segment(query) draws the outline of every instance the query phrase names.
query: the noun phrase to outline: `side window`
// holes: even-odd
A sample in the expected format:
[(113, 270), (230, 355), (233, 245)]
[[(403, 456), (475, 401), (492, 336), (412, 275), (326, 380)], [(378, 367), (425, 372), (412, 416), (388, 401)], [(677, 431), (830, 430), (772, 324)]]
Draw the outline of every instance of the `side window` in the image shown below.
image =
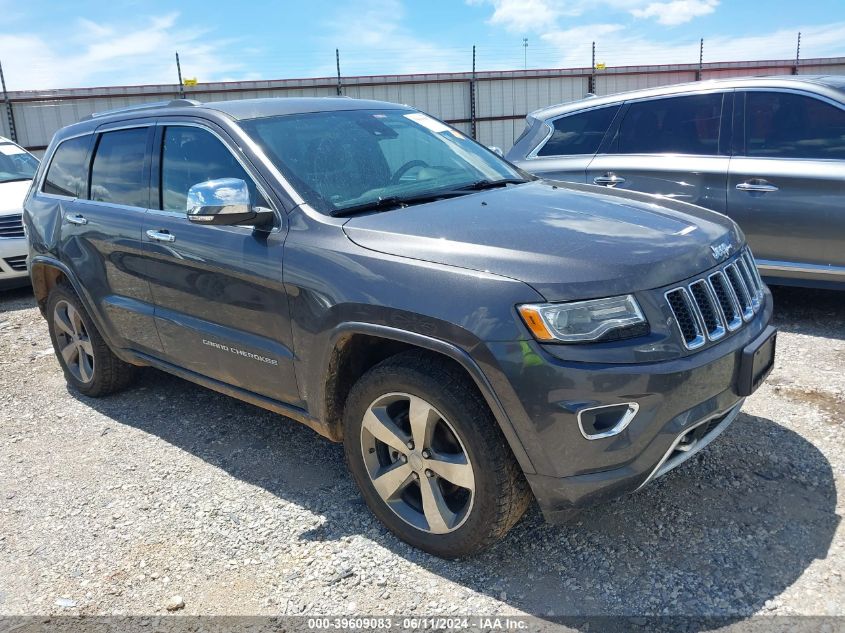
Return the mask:
[(537, 156), (551, 156), (593, 154), (597, 151), (605, 134), (620, 106), (611, 106), (560, 117), (553, 122), (553, 133), (544, 146), (537, 152)]
[(718, 155), (718, 147), (722, 101), (722, 93), (657, 99), (631, 103), (618, 132), (618, 152), (629, 154), (654, 153), (709, 155)]
[(46, 193), (74, 197), (84, 195), (86, 186), (86, 158), (91, 139), (90, 136), (83, 136), (64, 141), (59, 145), (54, 154), (46, 175), (42, 189)]
[(259, 193), (253, 180), (235, 158), (232, 153), (221, 141), (208, 131), (196, 127), (180, 126), (165, 127), (162, 149), (161, 166), (161, 209), (185, 213), (187, 206), (187, 193), (191, 187), (204, 181), (222, 178), (237, 178), (245, 181), (249, 188), (253, 204), (261, 206), (269, 206)]
[(815, 98), (789, 93), (767, 92), (752, 92), (747, 92), (746, 119), (746, 152), (748, 156), (795, 158), (836, 159), (845, 159), (845, 111)]
[(144, 208), (149, 206), (149, 191), (148, 174), (144, 168), (149, 128), (141, 127), (102, 133), (95, 152), (91, 170), (91, 180), (90, 200)]

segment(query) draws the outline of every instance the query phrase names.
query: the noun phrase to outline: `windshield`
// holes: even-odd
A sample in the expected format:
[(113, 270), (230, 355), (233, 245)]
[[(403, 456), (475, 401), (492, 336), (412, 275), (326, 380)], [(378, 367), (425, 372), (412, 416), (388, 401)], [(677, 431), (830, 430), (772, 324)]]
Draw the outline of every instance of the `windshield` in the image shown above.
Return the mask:
[(0, 143), (0, 183), (7, 182), (25, 180), (31, 180), (34, 176), (39, 164), (38, 160), (26, 151), (14, 144), (10, 143)]
[(325, 213), (340, 214), (346, 209), (357, 209), (390, 201), (398, 203), (423, 200), (425, 196), (500, 181), (523, 181), (526, 176), (493, 153), (454, 129), (422, 113), (399, 109), (333, 111), (279, 116), (243, 121), (241, 126), (263, 149), (268, 156), (311, 206)]

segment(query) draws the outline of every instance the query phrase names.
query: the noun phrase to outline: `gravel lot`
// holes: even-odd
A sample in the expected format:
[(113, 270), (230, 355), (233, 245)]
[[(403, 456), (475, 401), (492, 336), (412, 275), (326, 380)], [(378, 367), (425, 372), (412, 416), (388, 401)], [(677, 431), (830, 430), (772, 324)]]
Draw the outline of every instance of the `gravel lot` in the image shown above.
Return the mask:
[(0, 614), (163, 614), (174, 595), (183, 598), (182, 614), (531, 614), (535, 615), (646, 614), (718, 615), (742, 618), (755, 613), (845, 615), (845, 531), (840, 522), (844, 504), (836, 493), (845, 490), (845, 293), (776, 289), (776, 320), (781, 329), (777, 367), (765, 386), (753, 396), (732, 428), (700, 455), (640, 493), (583, 514), (571, 526), (548, 527), (534, 508), (502, 544), (478, 558), (448, 563), (413, 550), (387, 533), (370, 515), (345, 472), (340, 448), (295, 423), (153, 370), (145, 370), (134, 389), (94, 401), (68, 391), (30, 291), (0, 293)]

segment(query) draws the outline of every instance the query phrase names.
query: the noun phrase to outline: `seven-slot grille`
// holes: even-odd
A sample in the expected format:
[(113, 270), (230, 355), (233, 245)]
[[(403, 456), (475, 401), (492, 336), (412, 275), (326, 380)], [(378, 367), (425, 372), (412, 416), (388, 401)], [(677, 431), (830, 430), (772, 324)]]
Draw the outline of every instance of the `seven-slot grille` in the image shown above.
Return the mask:
[(22, 221), (22, 215), (19, 214), (12, 215), (0, 216), (0, 238), (25, 237)]
[(707, 277), (695, 280), (686, 285), (668, 291), (665, 295), (687, 349), (696, 349), (709, 341), (716, 341), (738, 328), (745, 322), (751, 320), (761, 306), (764, 294), (763, 285), (750, 250), (745, 248), (735, 259)]

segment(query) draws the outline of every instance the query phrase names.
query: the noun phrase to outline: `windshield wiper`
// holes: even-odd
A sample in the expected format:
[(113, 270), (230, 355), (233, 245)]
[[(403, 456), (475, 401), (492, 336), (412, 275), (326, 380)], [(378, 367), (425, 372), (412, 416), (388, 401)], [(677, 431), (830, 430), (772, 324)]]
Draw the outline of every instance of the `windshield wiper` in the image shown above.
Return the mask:
[(371, 210), (383, 210), (408, 207), (413, 204), (417, 204), (434, 201), (443, 198), (456, 195), (452, 192), (446, 191), (441, 191), (437, 192), (431, 192), (415, 196), (384, 196), (372, 201), (353, 205), (334, 210), (331, 214), (332, 217), (341, 217)]
[(501, 187), (511, 184), (522, 184), (528, 182), (527, 180), (518, 178), (504, 178), (506, 179), (494, 180), (480, 180), (470, 184), (456, 188), (456, 190), (470, 190), (475, 191)]

